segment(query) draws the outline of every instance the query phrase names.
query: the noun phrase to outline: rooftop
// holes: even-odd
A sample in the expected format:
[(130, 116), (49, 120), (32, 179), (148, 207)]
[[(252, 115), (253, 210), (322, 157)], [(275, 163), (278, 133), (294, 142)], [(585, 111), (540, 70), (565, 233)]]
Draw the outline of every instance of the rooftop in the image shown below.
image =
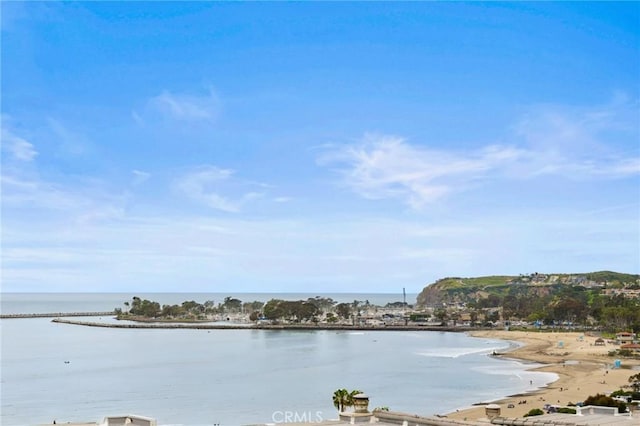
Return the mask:
[(497, 418), (492, 421), (493, 425), (514, 426), (612, 426), (638, 426), (640, 420), (636, 417), (624, 416), (616, 416), (604, 414), (595, 414), (583, 416), (556, 413), (529, 417), (525, 418)]

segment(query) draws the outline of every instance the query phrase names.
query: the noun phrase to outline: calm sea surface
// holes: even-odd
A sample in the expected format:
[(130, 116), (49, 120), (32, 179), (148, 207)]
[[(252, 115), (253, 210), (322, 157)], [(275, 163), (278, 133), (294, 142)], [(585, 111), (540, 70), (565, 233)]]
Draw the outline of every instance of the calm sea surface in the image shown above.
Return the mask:
[[(391, 409), (424, 415), (443, 414), (479, 401), (487, 401), (542, 386), (556, 379), (554, 374), (525, 372), (526, 366), (514, 361), (492, 359), (487, 354), (510, 347), (508, 342), (468, 337), (461, 333), (427, 332), (276, 331), (264, 330), (134, 330), (85, 327), (51, 323), (50, 319), (0, 319), (2, 342), (1, 377), (1, 425), (11, 425), (100, 420), (106, 415), (139, 414), (156, 418), (159, 424), (210, 425), (235, 425), (282, 422), (287, 416), (309, 421), (327, 420), (338, 417), (330, 399), (336, 388), (360, 389), (370, 395), (371, 407), (387, 406)], [(2, 294), (2, 313), (15, 313), (94, 311), (111, 310), (133, 295), (111, 294)], [(179, 303), (185, 300), (222, 300), (226, 295), (204, 294), (139, 294), (162, 303)], [(378, 304), (402, 300), (395, 295), (328, 295), (339, 301), (366, 300)], [(296, 299), (316, 296), (309, 294), (286, 295), (232, 294), (243, 301), (268, 300), (273, 297)]]

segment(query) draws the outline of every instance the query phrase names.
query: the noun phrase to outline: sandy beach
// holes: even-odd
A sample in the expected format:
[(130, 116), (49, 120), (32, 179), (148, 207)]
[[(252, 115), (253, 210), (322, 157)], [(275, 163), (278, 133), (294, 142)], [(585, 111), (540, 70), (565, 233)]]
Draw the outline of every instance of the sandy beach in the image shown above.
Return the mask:
[[(487, 330), (469, 333), (471, 336), (519, 341), (524, 345), (501, 356), (540, 363), (546, 365), (531, 371), (555, 372), (560, 378), (546, 387), (524, 395), (515, 395), (496, 402), (502, 409), (502, 417), (521, 417), (533, 408), (541, 408), (546, 404), (565, 405), (582, 401), (591, 395), (614, 391), (627, 384), (630, 376), (640, 371), (628, 368), (640, 366), (640, 361), (634, 360), (622, 359), (622, 369), (613, 369), (614, 358), (607, 356), (608, 352), (616, 348), (613, 344), (607, 343), (603, 346), (595, 346), (596, 337), (581, 333), (569, 332), (550, 332)], [(463, 420), (473, 420), (485, 417), (484, 406), (479, 405), (471, 408), (449, 413), (446, 417)], [(507, 408), (511, 403), (514, 408)]]

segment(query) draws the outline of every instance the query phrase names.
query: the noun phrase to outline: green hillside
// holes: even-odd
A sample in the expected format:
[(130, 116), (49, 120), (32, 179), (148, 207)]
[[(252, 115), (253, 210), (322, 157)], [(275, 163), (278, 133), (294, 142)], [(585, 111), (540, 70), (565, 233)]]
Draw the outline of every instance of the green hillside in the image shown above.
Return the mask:
[(535, 273), (527, 275), (511, 276), (491, 276), (464, 278), (458, 277), (450, 277), (441, 279), (425, 287), (417, 298), (418, 306), (438, 305), (444, 303), (465, 303), (485, 299), (491, 295), (503, 297), (508, 294), (521, 293), (544, 295), (552, 294), (567, 286), (578, 286), (586, 288), (620, 287), (637, 286), (640, 282), (640, 275), (613, 272), (609, 271), (597, 271), (599, 272), (564, 274), (543, 274)]

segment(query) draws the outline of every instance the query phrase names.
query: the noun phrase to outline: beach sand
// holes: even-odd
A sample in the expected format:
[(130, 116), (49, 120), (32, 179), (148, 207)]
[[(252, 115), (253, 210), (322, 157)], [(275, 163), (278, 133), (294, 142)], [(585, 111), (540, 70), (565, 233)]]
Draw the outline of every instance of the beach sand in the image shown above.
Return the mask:
[[(544, 364), (545, 366), (531, 370), (556, 373), (560, 378), (546, 387), (530, 393), (511, 396), (496, 402), (501, 408), (501, 417), (521, 417), (534, 408), (543, 408), (544, 404), (566, 405), (583, 401), (590, 395), (615, 391), (628, 384), (629, 377), (640, 372), (626, 367), (640, 367), (640, 361), (636, 360), (621, 359), (623, 368), (613, 369), (614, 357), (607, 356), (608, 352), (619, 347), (608, 342), (603, 346), (595, 346), (596, 337), (580, 333), (568, 332), (507, 331), (503, 330), (485, 330), (470, 333), (471, 336), (518, 341), (524, 345), (501, 356)], [(484, 406), (480, 405), (446, 414), (448, 418), (463, 420), (474, 420), (486, 417)], [(508, 408), (508, 404), (513, 404), (513, 408)], [(520, 404), (524, 399), (527, 404)]]

